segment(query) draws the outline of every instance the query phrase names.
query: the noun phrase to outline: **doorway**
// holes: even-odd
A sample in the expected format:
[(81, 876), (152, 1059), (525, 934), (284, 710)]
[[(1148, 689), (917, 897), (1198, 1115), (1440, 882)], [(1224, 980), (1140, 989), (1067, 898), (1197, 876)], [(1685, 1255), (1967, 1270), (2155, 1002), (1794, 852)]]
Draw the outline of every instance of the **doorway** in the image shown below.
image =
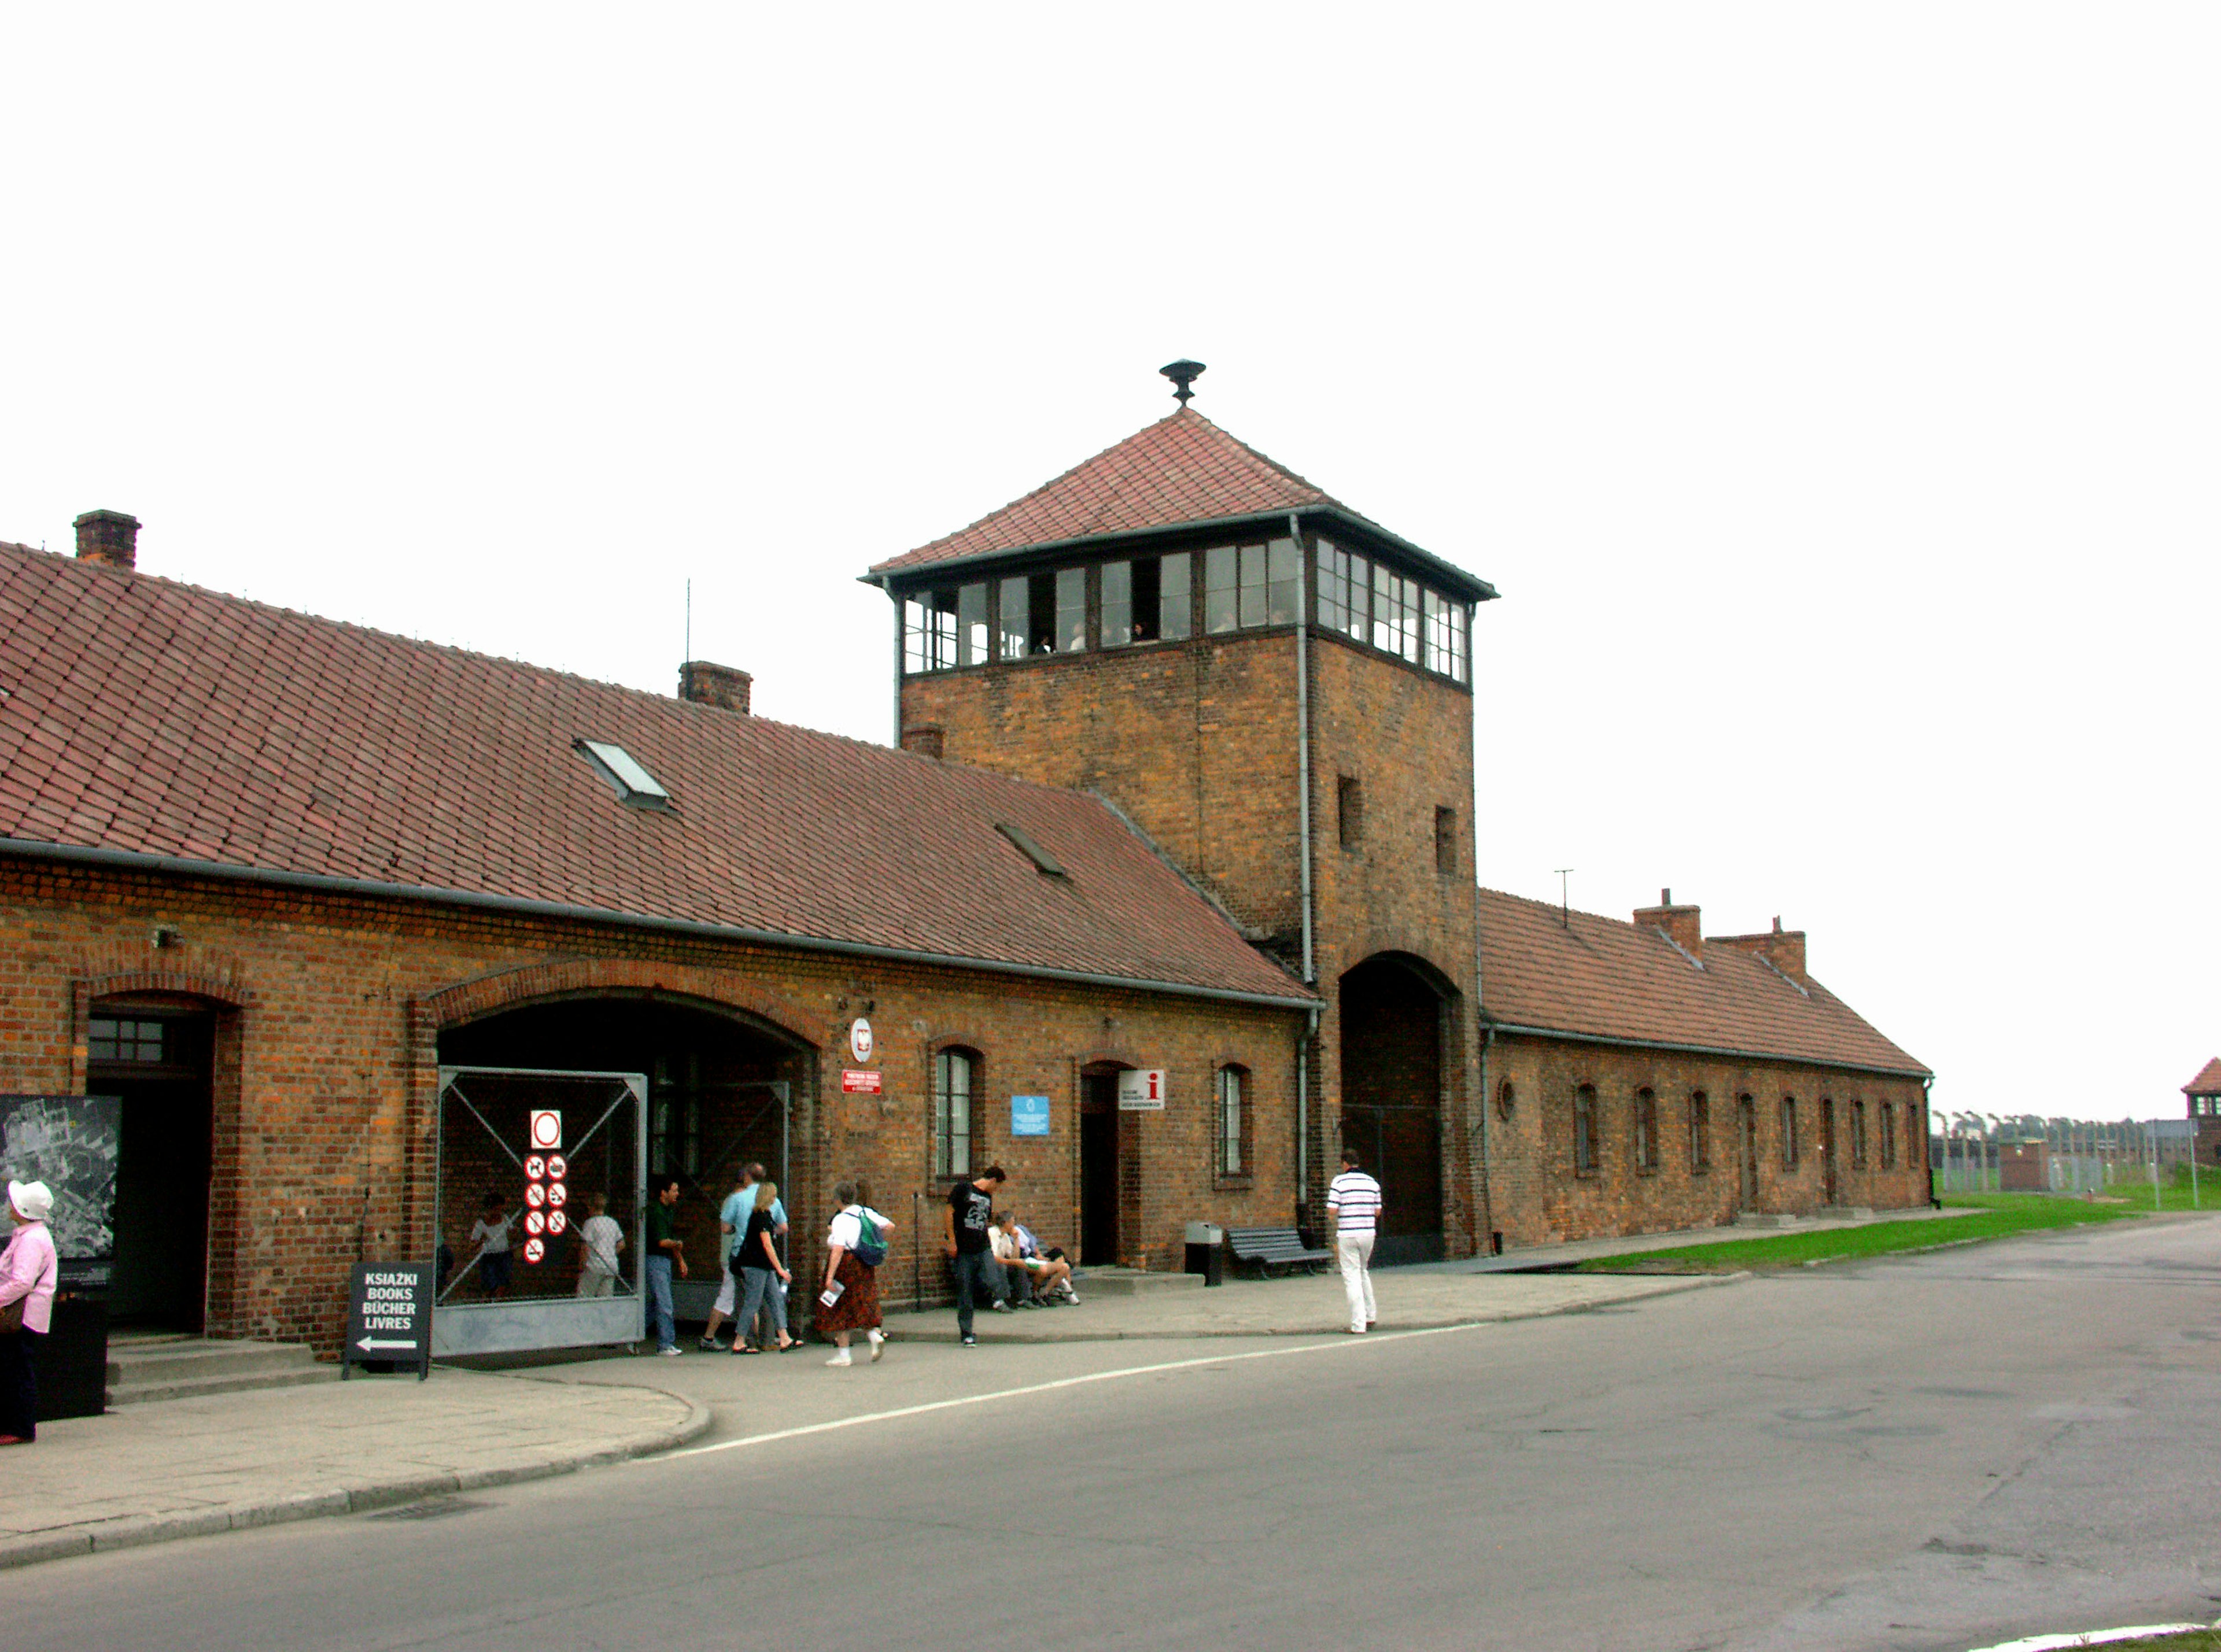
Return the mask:
[(116, 1328), (199, 1333), (204, 1329), (213, 1125), (212, 1088), (214, 1016), (168, 1005), (110, 999), (96, 1002), (88, 1023), (87, 1094), (120, 1097), (113, 1256), (108, 1304), (109, 1324)]
[(1080, 1247), (1082, 1264), (1099, 1267), (1115, 1265), (1120, 1256), (1120, 1118), (1117, 1100), (1117, 1069), (1084, 1072), (1081, 1080), (1080, 1136)]
[(1436, 1261), (1443, 1257), (1441, 1123), (1445, 997), (1415, 960), (1381, 954), (1344, 973), (1340, 982), (1342, 1136), (1383, 1187), (1383, 1209), (1373, 1255), (1375, 1266)]
[(1738, 1098), (1738, 1125), (1740, 1188), (1740, 1208), (1755, 1213), (1758, 1207), (1758, 1142), (1755, 1100), (1748, 1094)]

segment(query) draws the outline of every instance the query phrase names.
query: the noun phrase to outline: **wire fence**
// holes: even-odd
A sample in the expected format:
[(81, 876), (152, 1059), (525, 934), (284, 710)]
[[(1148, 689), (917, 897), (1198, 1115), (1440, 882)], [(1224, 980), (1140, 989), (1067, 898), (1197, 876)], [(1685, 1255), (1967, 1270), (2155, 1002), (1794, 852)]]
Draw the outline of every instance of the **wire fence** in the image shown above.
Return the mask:
[(2221, 1200), (2221, 1118), (2200, 1138), (2198, 1121), (2188, 1118), (2119, 1120), (1939, 1113), (1928, 1145), (1937, 1193), (2032, 1192), (2118, 1197), (2144, 1188), (2160, 1203), (2166, 1189), (2187, 1190), (2192, 1208)]

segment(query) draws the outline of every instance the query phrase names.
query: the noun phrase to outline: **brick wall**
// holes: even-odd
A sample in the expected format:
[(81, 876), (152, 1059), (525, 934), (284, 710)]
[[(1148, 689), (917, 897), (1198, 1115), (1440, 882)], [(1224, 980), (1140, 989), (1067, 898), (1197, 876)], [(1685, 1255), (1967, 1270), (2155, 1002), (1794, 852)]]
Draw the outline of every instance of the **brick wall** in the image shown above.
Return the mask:
[[(815, 1244), (833, 1181), (854, 1175), (903, 1231), (883, 1280), (893, 1304), (911, 1294), (913, 1218), (946, 1188), (929, 1175), (931, 1054), (953, 1041), (979, 1050), (986, 1127), (979, 1149), (1012, 1173), (1009, 1198), (1048, 1243), (1077, 1246), (1079, 1071), (1098, 1059), (1171, 1070), (1168, 1108), (1125, 1120), (1133, 1155), (1127, 1260), (1177, 1267), (1186, 1219), (1203, 1217), (1233, 1225), (1285, 1223), (1293, 1203), (1296, 1014), (1198, 1000), (792, 953), (574, 922), (0, 859), (0, 1090), (83, 1093), (86, 1013), (99, 997), (162, 989), (217, 1012), (210, 1332), (309, 1340), (328, 1354), (335, 1347), (360, 1219), (373, 1256), (428, 1255), (432, 1234), (432, 1139), (440, 1031), (519, 1005), (583, 995), (656, 995), (729, 1007), (784, 1030), (808, 1050), (797, 1087), (791, 1213), (801, 1244)], [(1229, 1061), (1248, 1069), (1254, 1148), (1247, 1184), (1214, 1186), (1211, 1073)], [(848, 1098), (838, 1093), (848, 1020), (870, 1000), (885, 1094)], [(1050, 1096), (1053, 1134), (1037, 1141), (1010, 1138), (1008, 1098), (1014, 1093)], [(714, 1202), (693, 1194), (681, 1219), (691, 1257), (716, 1256)], [(916, 1273), (930, 1300), (944, 1292), (933, 1254)], [(180, 944), (156, 953), (149, 938), (157, 925), (178, 930)]]
[[(1731, 1223), (1742, 1205), (1737, 1102), (1746, 1094), (1753, 1098), (1757, 1143), (1755, 1212), (1810, 1215), (1826, 1207), (1826, 1156), (1822, 1150), (1821, 1101), (1835, 1103), (1837, 1206), (1897, 1209), (1924, 1205), (1928, 1199), (1923, 1088), (1918, 1082), (1781, 1063), (1738, 1064), (1732, 1061), (1521, 1037), (1498, 1037), (1487, 1050), (1489, 1159), (1493, 1209), (1508, 1247)], [(1575, 1172), (1573, 1112), (1576, 1092), (1585, 1083), (1596, 1088), (1599, 1164), (1593, 1175)], [(1659, 1169), (1645, 1173), (1634, 1164), (1636, 1093), (1646, 1087), (1655, 1095), (1659, 1126)], [(1709, 1103), (1710, 1167), (1693, 1165), (1687, 1125), (1690, 1097), (1701, 1090)], [(1786, 1095), (1797, 1100), (1799, 1152), (1794, 1170), (1783, 1166), (1780, 1102)], [(1896, 1131), (1894, 1164), (1882, 1163), (1880, 1108), (1893, 1108)], [(1854, 1103), (1863, 1103), (1867, 1135), (1865, 1163), (1854, 1163)], [(1516, 1092), (1509, 1119), (1496, 1101), (1507, 1082)]]

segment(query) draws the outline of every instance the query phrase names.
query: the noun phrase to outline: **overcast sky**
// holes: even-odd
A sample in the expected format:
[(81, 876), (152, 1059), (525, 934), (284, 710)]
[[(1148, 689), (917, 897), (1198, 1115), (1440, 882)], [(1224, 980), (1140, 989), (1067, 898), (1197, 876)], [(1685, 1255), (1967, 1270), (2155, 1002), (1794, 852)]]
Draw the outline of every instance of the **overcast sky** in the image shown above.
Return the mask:
[(861, 569), (972, 521), (1172, 409), (1157, 366), (1183, 353), (1208, 362), (1196, 407), (1340, 498), (1499, 586), (1478, 630), (1480, 879), (1524, 894), (1622, 916), (1668, 886), (1716, 932), (1804, 927), (1814, 974), (1936, 1071), (1939, 1110), (2180, 1117), (2180, 1087), (2221, 1044), (2217, 850), (2217, 387), (2221, 387), (2221, 11), (2204, 6), (1537, 4), (1512, 7), (851, 7), (827, 25), (752, 8), (9, 8), (0, 34), (0, 538), (66, 548), (74, 514), (103, 506), (139, 515), (143, 569), (224, 590), (669, 693), (692, 578), (694, 653), (751, 670), (763, 714), (878, 740), (889, 738), (889, 620)]

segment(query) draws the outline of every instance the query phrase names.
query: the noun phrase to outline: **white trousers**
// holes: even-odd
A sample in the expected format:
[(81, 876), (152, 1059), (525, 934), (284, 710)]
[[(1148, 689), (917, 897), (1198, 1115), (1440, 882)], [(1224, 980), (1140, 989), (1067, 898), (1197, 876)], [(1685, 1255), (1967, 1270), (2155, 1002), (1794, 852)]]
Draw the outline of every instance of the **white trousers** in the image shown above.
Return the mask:
[(1361, 1234), (1337, 1234), (1336, 1244), (1337, 1261), (1344, 1285), (1350, 1317), (1350, 1330), (1361, 1333), (1378, 1318), (1368, 1264), (1374, 1244), (1374, 1234), (1368, 1232)]

